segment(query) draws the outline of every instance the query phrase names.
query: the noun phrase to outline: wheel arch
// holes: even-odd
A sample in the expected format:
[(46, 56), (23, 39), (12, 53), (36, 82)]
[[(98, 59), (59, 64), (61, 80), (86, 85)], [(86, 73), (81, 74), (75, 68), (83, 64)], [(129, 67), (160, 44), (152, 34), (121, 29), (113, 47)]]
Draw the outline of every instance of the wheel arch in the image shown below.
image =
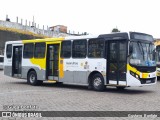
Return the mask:
[(88, 79), (88, 85), (90, 86), (92, 81), (92, 77), (96, 74), (100, 74), (103, 78), (103, 75), (98, 71), (93, 71), (89, 74)]
[(32, 68), (30, 68), (27, 73), (27, 79), (28, 77), (28, 76), (31, 71), (35, 71), (36, 75), (37, 74), (36, 70)]

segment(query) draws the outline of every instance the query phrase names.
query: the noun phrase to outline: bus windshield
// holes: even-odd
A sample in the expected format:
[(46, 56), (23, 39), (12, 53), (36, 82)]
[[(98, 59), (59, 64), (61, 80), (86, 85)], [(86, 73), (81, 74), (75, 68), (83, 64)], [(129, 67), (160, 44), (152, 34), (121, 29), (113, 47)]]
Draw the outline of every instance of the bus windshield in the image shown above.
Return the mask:
[(130, 64), (140, 66), (156, 66), (155, 57), (155, 48), (153, 43), (148, 43), (142, 42), (136, 41), (138, 42), (132, 42), (130, 43), (133, 48), (133, 50), (130, 56)]

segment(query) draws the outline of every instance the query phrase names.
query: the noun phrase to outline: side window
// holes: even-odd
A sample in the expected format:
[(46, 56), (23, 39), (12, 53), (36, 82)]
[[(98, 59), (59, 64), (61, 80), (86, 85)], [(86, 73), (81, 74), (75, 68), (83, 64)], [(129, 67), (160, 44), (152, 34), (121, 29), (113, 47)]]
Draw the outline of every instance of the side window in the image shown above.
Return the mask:
[(109, 56), (111, 57), (109, 57), (111, 61), (117, 61), (117, 42), (114, 42), (110, 43), (110, 47), (109, 45), (110, 49), (110, 53)]
[(34, 44), (32, 43), (28, 43), (24, 44), (23, 57), (24, 58), (32, 58), (33, 56)]
[(0, 57), (0, 62), (4, 62), (4, 57)]
[(126, 46), (126, 42), (122, 42), (118, 44), (120, 44), (120, 61), (126, 61), (126, 53), (127, 49)]
[(45, 56), (45, 52), (46, 44), (44, 43), (35, 43), (35, 47), (34, 56), (36, 58), (44, 58)]
[(61, 45), (61, 57), (64, 58), (70, 58), (71, 56), (71, 41), (63, 41)]
[(104, 56), (104, 40), (102, 39), (91, 39), (90, 41), (89, 39), (88, 46), (88, 57), (93, 58), (103, 58)]
[(86, 57), (87, 45), (87, 40), (74, 40), (73, 42), (73, 46), (72, 49), (73, 47), (72, 53), (72, 57), (75, 58), (85, 58)]
[(11, 58), (12, 56), (12, 44), (8, 44), (6, 50), (6, 54), (7, 58)]

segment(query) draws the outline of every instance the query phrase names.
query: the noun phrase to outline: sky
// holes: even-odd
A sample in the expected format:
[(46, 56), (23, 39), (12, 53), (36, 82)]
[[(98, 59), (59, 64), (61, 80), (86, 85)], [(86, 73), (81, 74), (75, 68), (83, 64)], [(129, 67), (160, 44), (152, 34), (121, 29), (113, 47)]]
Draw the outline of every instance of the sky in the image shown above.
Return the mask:
[(7, 14), (12, 22), (15, 22), (17, 16), (24, 21), (27, 19), (29, 21), (33, 21), (33, 15), (35, 23), (40, 25), (40, 29), (44, 25), (46, 26), (63, 25), (67, 26), (69, 31), (81, 32), (86, 32), (92, 34), (106, 34), (111, 32), (113, 28), (118, 28), (122, 32), (126, 32), (131, 31), (147, 33), (153, 35), (154, 38), (160, 38), (160, 0), (0, 0), (0, 20), (5, 20)]

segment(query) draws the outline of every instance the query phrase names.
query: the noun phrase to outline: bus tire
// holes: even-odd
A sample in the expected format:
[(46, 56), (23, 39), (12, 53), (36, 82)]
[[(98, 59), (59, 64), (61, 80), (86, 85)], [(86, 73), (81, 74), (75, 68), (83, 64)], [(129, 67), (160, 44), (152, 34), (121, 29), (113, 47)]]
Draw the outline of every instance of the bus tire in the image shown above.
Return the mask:
[(30, 71), (27, 77), (27, 82), (32, 85), (35, 86), (39, 85), (43, 83), (43, 81), (41, 81), (37, 80), (37, 75), (35, 71)]
[(97, 91), (103, 91), (105, 89), (104, 80), (101, 74), (97, 73), (94, 75), (93, 74), (92, 81), (92, 88)]

